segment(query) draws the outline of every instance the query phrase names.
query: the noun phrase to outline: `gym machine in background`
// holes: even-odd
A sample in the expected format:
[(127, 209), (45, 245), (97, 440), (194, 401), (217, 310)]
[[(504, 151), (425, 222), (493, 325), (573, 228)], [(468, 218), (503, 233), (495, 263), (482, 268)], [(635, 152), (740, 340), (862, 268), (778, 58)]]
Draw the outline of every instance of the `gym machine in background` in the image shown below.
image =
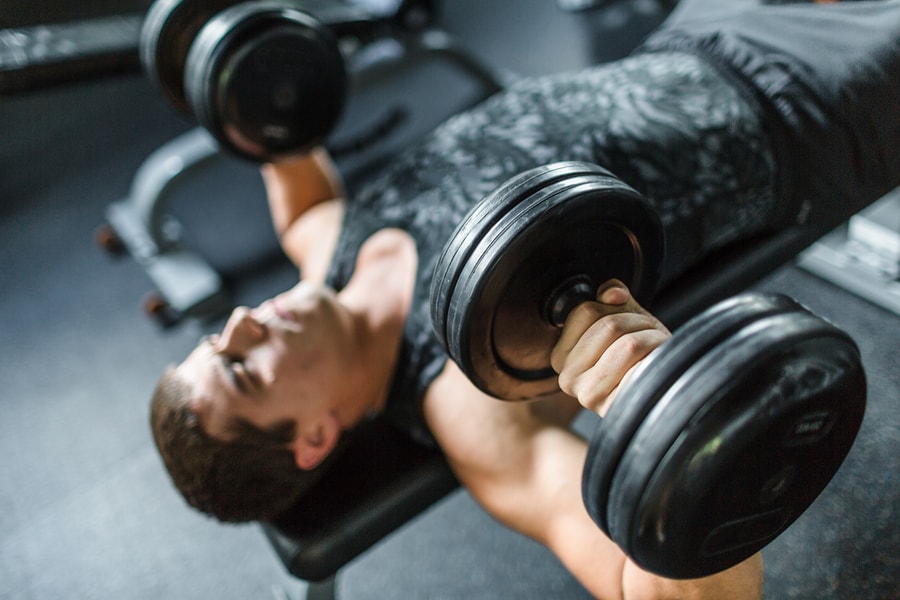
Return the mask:
[(834, 231), (817, 242), (800, 256), (799, 266), (887, 310), (900, 315), (900, 189), (896, 189), (870, 207), (853, 216)]

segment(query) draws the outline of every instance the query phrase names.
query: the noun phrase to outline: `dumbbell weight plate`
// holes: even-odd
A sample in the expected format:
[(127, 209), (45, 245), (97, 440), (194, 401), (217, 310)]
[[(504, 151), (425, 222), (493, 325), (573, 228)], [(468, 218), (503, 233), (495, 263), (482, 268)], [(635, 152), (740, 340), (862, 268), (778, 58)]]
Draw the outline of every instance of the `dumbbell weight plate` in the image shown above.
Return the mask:
[(336, 124), (344, 106), (347, 84), (347, 71), (335, 37), (323, 24), (307, 13), (276, 2), (259, 2), (239, 5), (219, 13), (201, 30), (186, 59), (185, 76), (185, 91), (188, 103), (199, 120), (225, 148), (240, 156), (259, 161), (277, 160), (291, 154), (299, 154), (320, 143)]
[(586, 459), (582, 484), (583, 497), (588, 512), (601, 529), (609, 535), (610, 529), (607, 519), (607, 500), (615, 471), (635, 432), (659, 399), (689, 367), (718, 344), (755, 319), (798, 309), (797, 303), (782, 295), (743, 294), (718, 303), (686, 323), (667, 341), (642, 361), (618, 392), (617, 398), (592, 433)]
[(756, 315), (696, 359), (660, 397), (634, 433), (616, 467), (606, 504), (609, 534), (641, 567), (675, 579), (700, 577), (723, 570), (753, 555), (787, 528), (823, 490), (845, 458), (861, 424), (865, 403), (865, 378), (855, 343), (844, 333), (797, 305), (794, 310)]
[(446, 325), (451, 296), (465, 262), (469, 259), (476, 244), (516, 202), (522, 201), (549, 185), (574, 176), (598, 174), (612, 176), (609, 172), (596, 165), (582, 162), (564, 161), (533, 168), (511, 178), (499, 186), (471, 209), (448, 240), (436, 265), (430, 290), (432, 321), (436, 335), (442, 344), (446, 346)]
[(139, 52), (142, 65), (147, 76), (157, 87), (169, 103), (184, 114), (192, 114), (185, 96), (184, 85), (185, 62), (192, 43), (201, 29), (212, 16), (242, 0), (156, 0), (150, 7), (143, 21), (139, 38)]
[(450, 355), (479, 389), (495, 397), (511, 400), (530, 399), (559, 389), (548, 358), (561, 330), (547, 318), (548, 304), (555, 292), (577, 281), (591, 299), (600, 285), (611, 278), (621, 279), (642, 299), (652, 294), (662, 261), (663, 233), (656, 213), (642, 196), (603, 169), (584, 163), (570, 163), (520, 175), (474, 208), (446, 244), (431, 291), (435, 326)]

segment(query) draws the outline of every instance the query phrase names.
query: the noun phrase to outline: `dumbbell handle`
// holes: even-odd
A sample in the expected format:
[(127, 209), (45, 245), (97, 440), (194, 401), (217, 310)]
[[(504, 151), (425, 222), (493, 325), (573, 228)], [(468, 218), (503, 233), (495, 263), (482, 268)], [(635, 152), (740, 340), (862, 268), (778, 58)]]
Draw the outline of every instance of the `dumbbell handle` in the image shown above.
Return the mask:
[(588, 277), (583, 275), (576, 275), (564, 281), (549, 294), (544, 307), (544, 318), (550, 323), (559, 328), (563, 327), (568, 316), (575, 307), (584, 302), (595, 300), (597, 291)]
[(625, 287), (623, 283), (615, 279), (608, 280), (597, 287), (587, 275), (576, 275), (564, 281), (548, 295), (544, 308), (544, 318), (557, 328), (562, 328), (572, 310), (584, 302), (599, 302), (610, 307), (609, 314), (624, 312), (621, 310), (616, 310), (614, 306), (599, 301), (604, 292), (614, 285)]

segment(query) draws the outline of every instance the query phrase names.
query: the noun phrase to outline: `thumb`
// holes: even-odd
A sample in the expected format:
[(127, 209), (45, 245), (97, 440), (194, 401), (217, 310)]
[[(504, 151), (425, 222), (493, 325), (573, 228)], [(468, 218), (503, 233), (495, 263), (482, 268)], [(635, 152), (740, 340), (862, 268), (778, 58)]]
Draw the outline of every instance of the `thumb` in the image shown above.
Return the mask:
[(621, 281), (617, 279), (610, 279), (602, 284), (598, 289), (596, 296), (597, 302), (605, 306), (605, 311), (609, 314), (628, 312), (654, 317), (650, 312), (641, 305), (638, 302), (631, 293), (628, 287)]
[(596, 297), (597, 301), (603, 304), (614, 306), (621, 306), (627, 304), (631, 296), (627, 287), (620, 280), (612, 279), (600, 286), (597, 292)]

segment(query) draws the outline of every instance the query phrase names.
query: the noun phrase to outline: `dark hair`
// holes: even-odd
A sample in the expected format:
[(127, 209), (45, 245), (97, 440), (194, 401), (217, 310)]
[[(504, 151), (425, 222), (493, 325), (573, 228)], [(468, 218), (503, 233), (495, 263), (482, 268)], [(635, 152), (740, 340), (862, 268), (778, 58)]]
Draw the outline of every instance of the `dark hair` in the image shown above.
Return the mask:
[(155, 443), (173, 483), (191, 506), (224, 522), (240, 522), (258, 520), (270, 520), (282, 513), (313, 485), (320, 476), (329, 459), (314, 470), (304, 471), (296, 466), (294, 456), (288, 445), (294, 436), (296, 424), (286, 421), (264, 431), (245, 421), (236, 422), (234, 439), (226, 442), (210, 437), (202, 428), (196, 415), (190, 408), (190, 387), (176, 376), (174, 367), (170, 367), (162, 375), (152, 396), (150, 420)]

